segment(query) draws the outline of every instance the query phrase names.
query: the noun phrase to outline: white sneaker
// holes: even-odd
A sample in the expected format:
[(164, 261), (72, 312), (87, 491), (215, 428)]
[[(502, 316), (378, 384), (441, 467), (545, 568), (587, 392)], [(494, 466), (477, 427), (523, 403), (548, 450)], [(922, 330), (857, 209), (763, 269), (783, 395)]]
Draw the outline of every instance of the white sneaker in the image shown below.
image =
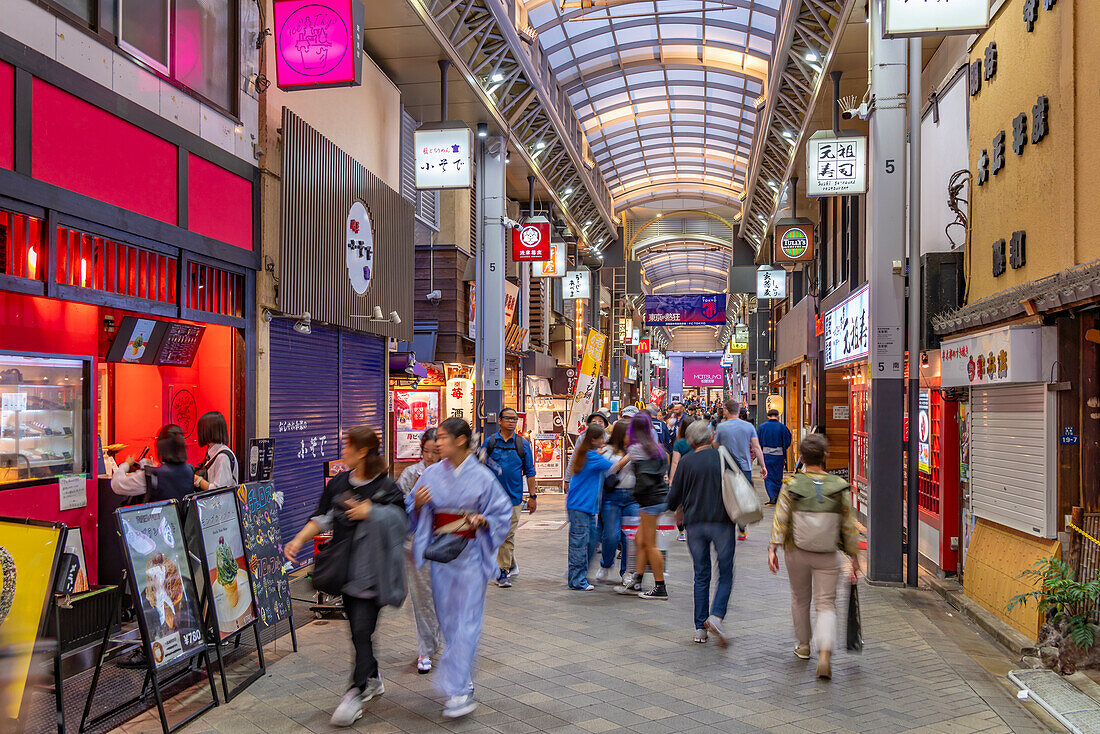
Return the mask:
[(472, 694), (466, 694), (448, 698), (444, 706), (443, 717), (453, 719), (463, 717), (473, 712), (477, 708), (477, 704)]
[(376, 697), (383, 695), (385, 690), (381, 677), (367, 679), (368, 681), (367, 686), (361, 697), (364, 704)]
[(606, 582), (608, 575), (608, 569), (600, 568), (595, 575), (595, 581), (600, 582)]
[(363, 713), (362, 709), (363, 699), (358, 689), (353, 687), (345, 695), (331, 717), (330, 722), (333, 726), (340, 727), (350, 727), (361, 717)]
[(695, 629), (693, 641), (696, 643), (706, 643), (708, 639), (708, 631), (705, 629)]
[(432, 668), (432, 659), (428, 656), (419, 656), (416, 665), (418, 674), (427, 674), (431, 672)]
[(722, 620), (714, 615), (710, 615), (705, 622), (706, 629), (715, 634), (717, 638), (719, 645), (724, 648), (728, 646), (729, 642), (722, 628)]

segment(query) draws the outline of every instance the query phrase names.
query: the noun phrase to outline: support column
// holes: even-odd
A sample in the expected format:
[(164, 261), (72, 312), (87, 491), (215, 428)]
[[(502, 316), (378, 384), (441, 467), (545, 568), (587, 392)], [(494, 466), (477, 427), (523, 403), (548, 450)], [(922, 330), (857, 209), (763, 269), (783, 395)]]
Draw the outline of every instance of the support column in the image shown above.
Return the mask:
[(477, 195), (479, 240), (476, 255), (476, 291), (475, 381), (480, 394), (481, 409), (477, 413), (483, 432), (496, 431), (497, 416), (504, 404), (504, 326), (502, 316), (504, 312), (504, 277), (506, 229), (503, 220), (506, 213), (506, 140), (500, 137), (482, 139), (478, 148)]
[(909, 355), (908, 394), (908, 423), (909, 427), (906, 500), (908, 535), (906, 573), (907, 586), (914, 587), (918, 586), (919, 490), (919, 399), (921, 312), (921, 278), (920, 255), (921, 225), (921, 95), (922, 43), (920, 38), (909, 39), (909, 194), (907, 350)]
[(870, 52), (872, 64), (871, 85), (876, 106), (870, 120), (868, 275), (870, 323), (868, 329), (870, 364), (868, 570), (868, 580), (883, 583), (902, 583), (903, 498), (902, 485), (904, 386), (903, 369), (904, 279), (900, 273), (905, 253), (905, 229), (907, 41), (883, 38), (884, 22), (881, 3), (871, 2), (870, 7)]

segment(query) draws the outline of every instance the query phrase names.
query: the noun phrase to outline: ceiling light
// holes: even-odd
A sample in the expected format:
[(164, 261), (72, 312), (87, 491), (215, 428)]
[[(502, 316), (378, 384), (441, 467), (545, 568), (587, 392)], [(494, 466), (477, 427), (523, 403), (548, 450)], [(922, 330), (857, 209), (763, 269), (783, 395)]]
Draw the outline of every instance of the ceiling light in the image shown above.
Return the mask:
[(536, 150), (542, 150), (546, 148), (546, 144), (545, 142), (540, 140), (534, 146)]
[(490, 78), (491, 82), (498, 83), (504, 80), (504, 74), (498, 71), (492, 74)]
[(783, 137), (789, 139), (787, 140), (791, 140), (794, 138), (794, 134), (790, 131), (789, 130), (785, 130), (781, 133)]
[(575, 190), (571, 187), (567, 187), (564, 192), (564, 195), (567, 196), (571, 195), (574, 191)]
[(480, 138), (484, 138), (488, 136), (488, 128), (487, 123), (477, 123), (477, 136)]
[(819, 57), (817, 53), (811, 50), (806, 53), (804, 57), (807, 61), (812, 63), (818, 61)]

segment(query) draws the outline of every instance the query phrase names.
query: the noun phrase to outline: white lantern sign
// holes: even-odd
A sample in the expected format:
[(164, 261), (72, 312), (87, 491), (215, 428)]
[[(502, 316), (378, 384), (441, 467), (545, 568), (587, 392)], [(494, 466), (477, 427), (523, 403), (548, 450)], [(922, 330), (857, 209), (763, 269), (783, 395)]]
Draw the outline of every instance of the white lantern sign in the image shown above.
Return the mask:
[(532, 263), (532, 276), (537, 277), (565, 277), (567, 268), (566, 255), (566, 243), (552, 239), (550, 243), (550, 258), (545, 261)]
[(757, 272), (757, 299), (781, 299), (786, 297), (786, 271), (779, 269), (774, 270), (766, 267), (761, 267)]
[(867, 190), (867, 139), (863, 136), (851, 136), (837, 137), (830, 131), (820, 131), (811, 136), (807, 145), (807, 196), (831, 196), (864, 194)]
[(465, 125), (440, 129), (419, 129), (414, 132), (415, 166), (415, 188), (420, 189), (436, 189), (469, 188), (472, 184), (472, 164), (473, 134), (470, 128)]
[(568, 272), (562, 280), (562, 291), (564, 299), (586, 299), (590, 298), (590, 271), (586, 270), (576, 270)]

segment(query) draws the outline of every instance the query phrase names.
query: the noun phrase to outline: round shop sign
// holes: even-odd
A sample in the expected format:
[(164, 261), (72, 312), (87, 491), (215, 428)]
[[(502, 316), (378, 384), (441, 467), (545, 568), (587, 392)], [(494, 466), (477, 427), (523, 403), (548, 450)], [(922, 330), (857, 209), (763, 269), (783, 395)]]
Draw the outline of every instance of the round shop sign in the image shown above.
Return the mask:
[(350, 208), (347, 218), (346, 237), (346, 264), (349, 279), (353, 289), (359, 295), (364, 295), (370, 286), (373, 277), (374, 257), (374, 240), (373, 224), (368, 211), (362, 202), (355, 201)]
[(783, 234), (780, 244), (784, 256), (792, 260), (801, 258), (807, 251), (809, 244), (809, 240), (807, 235), (804, 230), (798, 227), (792, 227)]
[(541, 239), (541, 235), (538, 228), (534, 226), (524, 226), (520, 233), (520, 239), (523, 244), (528, 247), (533, 247), (539, 244)]

